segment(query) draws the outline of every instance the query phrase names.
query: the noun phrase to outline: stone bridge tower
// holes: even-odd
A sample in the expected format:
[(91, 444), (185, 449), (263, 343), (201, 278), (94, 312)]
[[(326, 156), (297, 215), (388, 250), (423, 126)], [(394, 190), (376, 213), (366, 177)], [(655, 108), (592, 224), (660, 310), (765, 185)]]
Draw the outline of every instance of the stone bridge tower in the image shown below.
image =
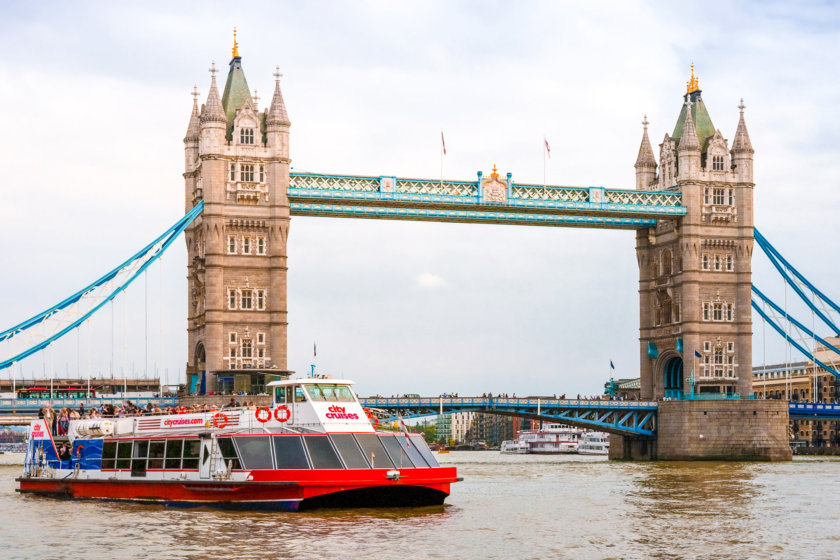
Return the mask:
[(257, 97), (251, 95), (243, 70), (234, 30), (234, 46), (222, 97), (218, 92), (213, 64), (209, 95), (199, 111), (196, 93), (185, 139), (185, 189), (187, 210), (204, 199), (204, 211), (185, 232), (188, 254), (188, 357), (187, 370), (190, 393), (257, 391), (266, 382), (286, 374), (287, 309), (286, 305), (287, 247), (290, 220), (287, 190), (289, 183), (289, 121), (279, 85), (280, 73), (275, 74), (275, 88), (269, 109), (259, 112)]
[(746, 397), (752, 391), (751, 260), (753, 245), (753, 150), (744, 120), (743, 101), (739, 106), (741, 113), (731, 148), (720, 131), (715, 128), (704, 104), (693, 66), (683, 105), (672, 134), (663, 136), (658, 166), (647, 133), (647, 120), (643, 121), (644, 133), (636, 164), (636, 188), (642, 190), (680, 192), (688, 214), (678, 219), (658, 221), (656, 227), (638, 231), (636, 248), (640, 277), (640, 370), (641, 398), (648, 399), (707, 393), (738, 393)]

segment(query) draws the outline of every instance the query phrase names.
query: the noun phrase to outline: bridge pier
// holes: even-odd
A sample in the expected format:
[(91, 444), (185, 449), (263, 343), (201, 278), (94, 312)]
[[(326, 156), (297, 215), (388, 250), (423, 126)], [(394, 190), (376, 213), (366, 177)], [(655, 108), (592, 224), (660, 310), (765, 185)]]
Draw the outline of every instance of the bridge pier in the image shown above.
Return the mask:
[(610, 459), (638, 460), (744, 460), (777, 461), (791, 460), (792, 452), (788, 442), (789, 416), (787, 401), (777, 400), (726, 399), (700, 400), (663, 401), (659, 403), (656, 439), (645, 439), (615, 435), (611, 436), (610, 449)]

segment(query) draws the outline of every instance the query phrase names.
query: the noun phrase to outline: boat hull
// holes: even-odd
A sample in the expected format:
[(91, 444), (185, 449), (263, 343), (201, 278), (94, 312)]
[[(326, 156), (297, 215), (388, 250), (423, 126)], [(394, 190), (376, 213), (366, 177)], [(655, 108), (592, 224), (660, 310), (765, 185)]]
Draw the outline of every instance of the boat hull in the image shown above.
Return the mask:
[[(387, 480), (385, 470), (349, 471), (314, 471), (292, 473), (280, 471), (255, 472), (262, 480), (239, 481), (191, 480), (157, 480), (70, 478), (18, 478), (19, 485), (18, 492), (69, 499), (94, 499), (156, 503), (175, 506), (209, 506), (230, 509), (258, 509), (288, 511), (326, 507), (410, 507), (440, 505), (449, 494), (450, 484), (458, 480), (454, 468), (441, 467), (432, 469), (403, 469), (399, 480)], [(314, 472), (318, 473), (317, 479), (311, 476)]]

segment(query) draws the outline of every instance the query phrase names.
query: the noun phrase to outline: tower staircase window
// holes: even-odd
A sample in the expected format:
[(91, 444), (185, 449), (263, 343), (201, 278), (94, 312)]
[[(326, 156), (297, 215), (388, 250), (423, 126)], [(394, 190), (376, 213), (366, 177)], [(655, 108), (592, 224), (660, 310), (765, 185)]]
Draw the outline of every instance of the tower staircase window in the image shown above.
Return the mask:
[(258, 237), (257, 240), (257, 254), (264, 255), (266, 251), (265, 250), (265, 238), (263, 237)]
[(242, 164), (240, 167), (240, 180), (244, 182), (254, 182), (254, 164)]
[(252, 290), (243, 290), (241, 298), (241, 308), (247, 310), (252, 308)]
[(242, 128), (240, 132), (240, 144), (254, 144), (254, 129), (250, 128)]
[(259, 168), (259, 182), (261, 182), (261, 183), (265, 182), (265, 178), (264, 165), (260, 165)]
[(231, 163), (229, 169), (229, 173), (230, 181), (235, 181), (236, 179), (236, 168), (235, 164)]
[(256, 290), (256, 305), (258, 310), (265, 310), (265, 294), (264, 290)]
[(236, 291), (232, 289), (231, 288), (228, 292), (228, 309), (232, 310), (236, 309)]
[(250, 238), (248, 237), (244, 237), (243, 240), (243, 253), (246, 254), (250, 254), (251, 252), (251, 247)]
[(236, 236), (229, 236), (228, 239), (228, 253), (231, 254), (236, 254), (237, 250)]

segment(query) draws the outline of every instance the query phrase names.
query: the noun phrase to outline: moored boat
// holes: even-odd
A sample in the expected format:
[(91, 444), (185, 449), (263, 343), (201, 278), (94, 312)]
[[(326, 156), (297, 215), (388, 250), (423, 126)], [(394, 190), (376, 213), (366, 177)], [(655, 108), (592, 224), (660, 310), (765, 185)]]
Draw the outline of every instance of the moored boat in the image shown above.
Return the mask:
[(261, 508), (293, 511), (317, 507), (417, 506), (442, 504), (457, 478), (456, 468), (440, 466), (420, 435), (377, 432), (351, 389), (351, 381), (309, 378), (268, 383), (274, 399), (270, 407), (226, 409), (201, 413), (76, 420), (70, 422), (66, 436), (53, 436), (42, 419), (32, 422), (23, 475), (17, 479), (19, 492), (73, 498), (107, 499), (238, 508)]
[(583, 437), (578, 448), (578, 453), (584, 455), (608, 455), (610, 442), (609, 441), (609, 434), (602, 432), (586, 432)]

